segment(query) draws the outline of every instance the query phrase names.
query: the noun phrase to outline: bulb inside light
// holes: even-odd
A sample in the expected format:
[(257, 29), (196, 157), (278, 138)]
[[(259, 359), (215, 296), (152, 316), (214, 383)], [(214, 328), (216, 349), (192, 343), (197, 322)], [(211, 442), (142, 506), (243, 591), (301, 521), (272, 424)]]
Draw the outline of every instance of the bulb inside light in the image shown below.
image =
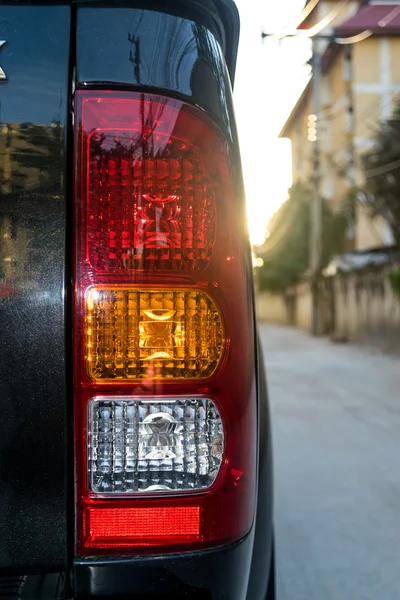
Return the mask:
[(180, 451), (182, 446), (181, 441), (181, 437), (179, 434), (179, 425), (175, 419), (167, 413), (159, 413), (151, 414), (146, 417), (141, 425), (141, 438), (147, 445), (150, 450), (145, 456), (145, 460), (158, 460), (173, 459), (178, 458), (174, 448)]

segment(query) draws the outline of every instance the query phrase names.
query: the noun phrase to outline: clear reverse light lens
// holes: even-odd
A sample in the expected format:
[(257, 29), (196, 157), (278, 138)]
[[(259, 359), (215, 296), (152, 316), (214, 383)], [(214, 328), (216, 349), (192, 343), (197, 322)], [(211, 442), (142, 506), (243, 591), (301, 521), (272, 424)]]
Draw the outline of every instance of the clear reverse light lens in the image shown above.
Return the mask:
[(123, 493), (154, 492), (205, 489), (213, 484), (221, 465), (224, 445), (223, 426), (218, 410), (209, 398), (178, 398), (158, 400), (147, 400), (99, 397), (89, 401), (88, 422), (88, 461), (89, 485), (92, 492), (103, 495)]

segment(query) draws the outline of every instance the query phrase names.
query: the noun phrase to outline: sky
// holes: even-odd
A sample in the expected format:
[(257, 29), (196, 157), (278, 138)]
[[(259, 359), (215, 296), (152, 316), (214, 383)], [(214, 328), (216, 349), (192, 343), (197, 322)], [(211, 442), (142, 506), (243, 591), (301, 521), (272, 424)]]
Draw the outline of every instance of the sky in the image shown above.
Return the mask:
[(305, 64), (309, 57), (308, 41), (290, 38), (280, 41), (274, 37), (261, 41), (261, 31), (275, 32), (294, 24), (304, 5), (305, 0), (236, 0), (241, 20), (241, 34), (234, 92), (235, 108), (240, 140), (247, 201), (250, 236), (253, 244), (261, 244), (264, 240), (269, 219), (287, 197), (287, 190), (291, 183), (291, 159), (290, 142), (276, 139), (280, 130), (308, 80), (309, 67)]

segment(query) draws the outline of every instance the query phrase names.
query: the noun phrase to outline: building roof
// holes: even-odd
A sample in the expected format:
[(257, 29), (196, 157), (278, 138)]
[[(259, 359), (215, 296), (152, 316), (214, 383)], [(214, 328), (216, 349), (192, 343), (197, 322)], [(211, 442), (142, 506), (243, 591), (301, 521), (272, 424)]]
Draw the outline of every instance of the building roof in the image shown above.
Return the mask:
[[(372, 4), (361, 7), (356, 14), (341, 24), (335, 31), (336, 35), (343, 37), (350, 37), (368, 30), (375, 35), (387, 36), (394, 35), (400, 35), (400, 1), (396, 4)], [(278, 137), (286, 137), (293, 123), (307, 101), (311, 90), (311, 80), (298, 100), (283, 127)], [(331, 42), (322, 58), (322, 68), (323, 72), (327, 72), (337, 56), (344, 47)], [(305, 25), (306, 21), (302, 24)]]
[(355, 35), (364, 31), (369, 30), (375, 35), (387, 36), (390, 35), (400, 35), (400, 4), (395, 4), (373, 4), (362, 7), (356, 14), (341, 24), (336, 31), (338, 35), (343, 36)]
[[(375, 35), (387, 36), (392, 35), (400, 35), (400, 1), (396, 4), (372, 4), (362, 6), (355, 15), (342, 23), (335, 31), (336, 35), (343, 37), (350, 37), (368, 30)], [(312, 81), (311, 79), (304, 91), (298, 100), (280, 132), (279, 137), (286, 137), (293, 123), (303, 108), (308, 99), (311, 92)], [(322, 68), (323, 72), (327, 72), (337, 56), (344, 47), (331, 42), (322, 58)], [(307, 18), (300, 27), (307, 25)]]
[(312, 79), (310, 79), (303, 92), (297, 101), (290, 114), (283, 126), (279, 134), (279, 138), (284, 138), (288, 137), (288, 133), (292, 125), (296, 120), (297, 117), (302, 110), (304, 106), (307, 102), (311, 93), (312, 89)]
[(400, 252), (395, 246), (383, 248), (381, 247), (364, 251), (359, 251), (337, 255), (336, 255), (325, 269), (323, 274), (327, 277), (335, 276), (338, 272), (347, 273), (369, 268), (379, 267), (383, 265), (393, 263), (393, 262), (398, 263), (400, 259)]

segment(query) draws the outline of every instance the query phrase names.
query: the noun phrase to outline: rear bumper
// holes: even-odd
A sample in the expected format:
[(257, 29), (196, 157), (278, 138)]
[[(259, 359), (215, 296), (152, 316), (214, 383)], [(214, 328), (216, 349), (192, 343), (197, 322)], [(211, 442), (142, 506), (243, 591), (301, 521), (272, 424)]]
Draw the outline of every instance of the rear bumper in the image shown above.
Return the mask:
[(188, 554), (151, 557), (111, 559), (80, 559), (75, 561), (73, 571), (73, 587), (75, 599), (87, 599), (91, 598), (135, 600), (149, 599), (156, 600), (173, 599), (242, 600), (246, 597), (253, 545), (253, 535), (251, 533), (236, 544), (207, 551)]

